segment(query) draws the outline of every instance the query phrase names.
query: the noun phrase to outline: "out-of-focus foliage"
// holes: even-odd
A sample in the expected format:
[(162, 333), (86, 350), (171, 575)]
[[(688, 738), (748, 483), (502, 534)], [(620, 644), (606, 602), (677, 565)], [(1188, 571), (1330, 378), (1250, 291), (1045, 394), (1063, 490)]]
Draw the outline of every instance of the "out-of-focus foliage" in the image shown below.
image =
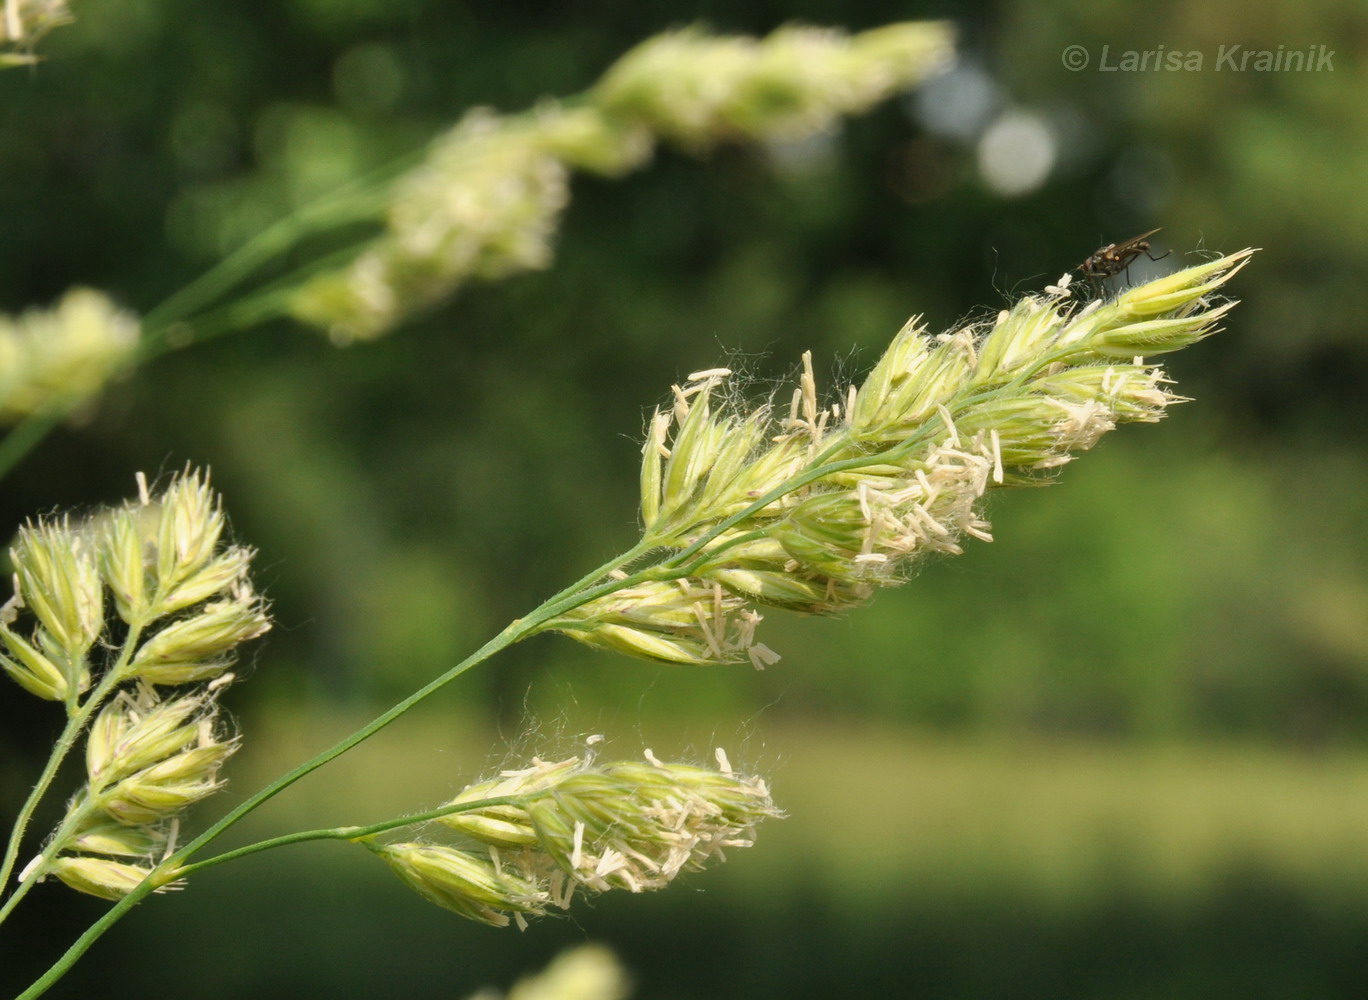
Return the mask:
[[(1328, 775), (1351, 775), (1368, 732), (1368, 464), (1364, 454), (1366, 203), (1356, 189), (1368, 151), (1368, 13), (1354, 4), (1194, 1), (1137, 6), (1005, 0), (993, 5), (925, 4), (896, 16), (959, 18), (966, 54), (954, 73), (828, 137), (760, 152), (721, 148), (702, 162), (664, 151), (649, 169), (622, 181), (576, 178), (553, 270), (481, 287), (380, 343), (339, 351), (284, 322), (166, 357), (108, 393), (77, 427), (58, 432), (5, 484), (4, 518), (121, 496), (129, 472), (207, 463), (259, 558), (280, 625), (242, 697), (244, 730), (283, 710), (366, 712), (449, 665), (500, 626), (635, 537), (637, 445), (646, 412), (681, 375), (722, 362), (765, 381), (791, 370), (806, 348), (860, 372), (914, 311), (938, 327), (1053, 280), (1099, 245), (1156, 227), (1173, 260), (1133, 265), (1134, 279), (1172, 265), (1193, 247), (1266, 249), (1238, 282), (1230, 328), (1169, 366), (1191, 403), (1158, 428), (1117, 435), (1048, 493), (1018, 492), (995, 503), (996, 541), (925, 569), (911, 585), (838, 622), (771, 616), (765, 640), (786, 658), (768, 670), (647, 668), (544, 639), (477, 671), (431, 711), (501, 716), (510, 739), (526, 710), (562, 728), (703, 745), (745, 726), (776, 755), (831, 734), (802, 728), (804, 717), (924, 728), (1004, 746), (1003, 763), (1028, 755), (1032, 740), (1060, 732), (1142, 743), (1230, 738), (1267, 748), (1248, 760), (1312, 751)], [(290, 208), (424, 143), (475, 104), (516, 112), (544, 94), (576, 93), (642, 37), (698, 15), (720, 30), (764, 33), (790, 18), (860, 30), (888, 20), (878, 3), (701, 4), (687, 11), (605, 0), (561, 8), (408, 0), (304, 0), (248, 5), (131, 0), (76, 6), (77, 22), (45, 38), (41, 64), (0, 74), (0, 312), (53, 302), (73, 284), (102, 288), (140, 314)], [(1053, 997), (1355, 996), (1344, 961), (1368, 928), (1363, 897), (1345, 886), (1318, 896), (1292, 873), (1236, 872), (1194, 902), (1159, 902), (1132, 891), (1147, 862), (1121, 844), (1111, 869), (1083, 873), (1088, 891), (1055, 907), (1023, 887), (1033, 855), (986, 889), (920, 888), (919, 866), (888, 858), (880, 877), (904, 891), (878, 908), (844, 882), (773, 872), (774, 881), (701, 895), (671, 912), (606, 901), (595, 915), (652, 996), (826, 994), (863, 988), (962, 997), (1021, 996), (1024, 982)], [(393, 900), (343, 861), (306, 877), (263, 859), (221, 887), (156, 902), (162, 917), (133, 916), (109, 948), (132, 955), (211, 894), (268, 939), (283, 937), (277, 915), (246, 894), (256, 867), (318, 935), (302, 949), (319, 963), (391, 954), (377, 926), (460, 960), (460, 984), (392, 966), (357, 995), (447, 995), (535, 967), (554, 947), (504, 942), (490, 972), (468, 968), (491, 939), (432, 920), (428, 907)], [(648, 955), (686, 925), (688, 954), (748, 955), (749, 980), (672, 989)], [(1218, 48), (1334, 48), (1333, 72), (1216, 72)], [(987, 848), (949, 839), (940, 858), (1011, 866), (1018, 813), (988, 798), (972, 823), (1008, 831)], [(0, 787), (13, 802), (31, 779), (9, 747), (46, 740), (49, 722), (5, 705)], [(297, 995), (320, 980), (269, 951), (250, 979), (224, 978), (224, 995)], [(1207, 53), (1202, 72), (1098, 72), (1099, 54), (1164, 47)], [(422, 778), (433, 802), (474, 777), (482, 761), (455, 752), (427, 762)], [(774, 779), (803, 861), (802, 789), (827, 778), (799, 764)], [(1346, 776), (1341, 791), (1307, 803), (1362, 833), (1361, 786)], [(272, 774), (265, 757), (292, 749), (263, 739), (238, 764)], [(1069, 72), (1060, 53), (1075, 43), (1091, 52), (1092, 69)], [(873, 771), (903, 760), (868, 743), (861, 759)], [(248, 949), (226, 957), (219, 941), (212, 957), (243, 977)], [(288, 759), (299, 759), (345, 729), (338, 721)], [(800, 940), (816, 961), (775, 968)], [(923, 773), (927, 786), (965, 781), (953, 768)], [(1090, 796), (1106, 776), (1056, 791)], [(1250, 795), (1276, 816), (1280, 799)]]

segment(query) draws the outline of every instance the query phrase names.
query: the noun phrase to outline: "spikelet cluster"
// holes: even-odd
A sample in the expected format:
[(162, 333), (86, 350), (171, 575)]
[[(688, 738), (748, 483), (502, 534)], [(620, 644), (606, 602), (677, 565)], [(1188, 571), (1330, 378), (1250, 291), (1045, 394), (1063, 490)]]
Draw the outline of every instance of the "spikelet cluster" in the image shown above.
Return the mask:
[(435, 821), (461, 837), (462, 847), (426, 841), (367, 846), (385, 859), (400, 878), (427, 899), (471, 919), (497, 926), (543, 914), (552, 906), (568, 907), (576, 888), (597, 893), (620, 888), (636, 893), (664, 888), (682, 871), (699, 869), (731, 847), (751, 846), (758, 822), (778, 814), (763, 779), (735, 774), (719, 749), (717, 769), (664, 763), (647, 751), (645, 762), (623, 761), (601, 763), (576, 757), (556, 762), (535, 761), (528, 768), (503, 772), (498, 778), (469, 786), (448, 805), (468, 807)]
[(774, 141), (797, 138), (831, 126), (839, 116), (861, 111), (932, 73), (951, 53), (950, 33), (942, 23), (896, 25), (850, 37), (828, 29), (784, 28), (765, 39), (714, 38), (696, 29), (655, 38), (624, 56), (583, 99), (572, 104), (546, 100), (526, 114), (508, 118), (478, 109), (433, 143), (423, 162), (395, 182), (388, 200), (385, 232), (346, 267), (306, 282), (293, 299), (291, 314), (326, 330), (338, 342), (377, 338), (413, 312), (445, 299), (463, 284), (545, 267), (551, 259), (553, 236), (569, 196), (569, 174), (573, 168), (616, 177), (647, 162), (658, 138), (698, 151), (725, 140)]
[(73, 289), (51, 310), (31, 310), (17, 317), (0, 316), (0, 423), (11, 423), (55, 405), (67, 404), (93, 396), (108, 380), (125, 366), (137, 345), (139, 326), (135, 317), (116, 308), (103, 294), (87, 289)]
[(914, 319), (898, 334), (861, 387), (851, 386), (837, 402), (821, 405), (809, 354), (786, 414), (777, 417), (768, 404), (744, 413), (716, 399), (726, 370), (698, 372), (676, 390), (673, 407), (652, 417), (643, 451), (641, 510), (646, 540), (666, 555), (645, 580), (581, 605), (546, 626), (598, 647), (679, 663), (772, 662), (776, 654), (753, 640), (761, 606), (821, 613), (839, 613), (906, 579), (915, 561), (931, 552), (958, 554), (965, 537), (992, 540), (980, 500), (991, 487), (1047, 482), (1051, 473), (1122, 422), (1156, 422), (1178, 397), (1168, 390), (1164, 372), (1143, 357), (1177, 350), (1213, 333), (1234, 302), (1216, 302), (1215, 293), (1253, 253), (1242, 251), (1134, 287), (1110, 301), (1073, 302), (1064, 281), (1045, 296), (1026, 296), (994, 320), (933, 337)]
[[(45, 862), (24, 875), (54, 875), (76, 889), (115, 899), (139, 883), (170, 844), (180, 813), (221, 787), (218, 770), (238, 745), (219, 722), (218, 697), (229, 682), (238, 647), (270, 628), (265, 606), (247, 579), (252, 551), (224, 542), (224, 512), (205, 475), (188, 469), (153, 498), (141, 480), (139, 500), (79, 521), (67, 517), (37, 521), (22, 528), (10, 555), (15, 568), (15, 593), (0, 615), (0, 667), (24, 689), (42, 699), (63, 702), (71, 715), (97, 710), (86, 736), (86, 784), (70, 803)], [(87, 692), (104, 701), (82, 703)]]
[(108, 899), (120, 898), (145, 878), (157, 861), (173, 848), (178, 816), (187, 808), (221, 788), (220, 766), (238, 748), (237, 738), (226, 735), (218, 717), (218, 685), (162, 700), (150, 683), (142, 683), (116, 697), (98, 715), (87, 738), (87, 784), (69, 805), (60, 851), (46, 870), (73, 888)]

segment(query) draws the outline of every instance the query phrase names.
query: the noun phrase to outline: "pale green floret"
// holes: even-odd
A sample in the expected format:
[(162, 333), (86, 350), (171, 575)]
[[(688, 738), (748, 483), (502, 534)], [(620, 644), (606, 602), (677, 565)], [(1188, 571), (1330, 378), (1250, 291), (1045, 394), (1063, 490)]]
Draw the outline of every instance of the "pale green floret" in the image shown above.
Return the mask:
[(858, 438), (867, 437), (876, 430), (886, 432), (903, 418), (902, 406), (895, 393), (925, 361), (932, 349), (920, 317), (913, 317), (903, 326), (872, 370), (856, 396), (854, 406), (846, 412), (851, 433)]
[(663, 459), (670, 456), (665, 446), (670, 424), (670, 416), (656, 409), (651, 416), (642, 450), (642, 461), (639, 480), (641, 503), (640, 509), (644, 528), (649, 531), (656, 523), (660, 515), (661, 489), (663, 478)]
[(224, 518), (220, 500), (210, 487), (207, 478), (195, 470), (176, 478), (160, 498), (160, 514), (156, 540), (156, 559), (155, 564), (158, 598), (163, 599), (203, 567), (216, 550), (224, 527)]
[(720, 376), (712, 375), (702, 382), (674, 388), (676, 399), (673, 415), (679, 429), (667, 450), (662, 440), (672, 417), (658, 413), (652, 422), (652, 439), (642, 457), (643, 514), (649, 540), (667, 544), (677, 541), (680, 532), (705, 519), (721, 519), (739, 512), (797, 468), (802, 458), (801, 449), (785, 441), (765, 446), (774, 426), (768, 406), (740, 418), (725, 411), (713, 412), (709, 398)]
[(143, 622), (151, 615), (147, 585), (148, 568), (146, 563), (147, 545), (141, 529), (139, 513), (129, 509), (111, 511), (102, 528), (103, 534), (101, 545), (101, 571), (106, 584), (112, 592), (118, 613), (126, 623)]
[(129, 675), (153, 684), (182, 684), (215, 678), (224, 673), (235, 661), (234, 649), (239, 645), (266, 632), (271, 626), (258, 598), (250, 592), (244, 592), (227, 601), (209, 602), (198, 614), (167, 626), (148, 639), (138, 651), (129, 667)]
[(251, 549), (235, 546), (224, 550), (168, 591), (156, 607), (161, 614), (170, 614), (187, 608), (209, 598), (232, 590), (245, 580), (255, 551)]
[(129, 826), (112, 819), (92, 816), (92, 821), (63, 841), (63, 849), (67, 851), (126, 857), (152, 857), (161, 852), (166, 845), (166, 837), (158, 828), (143, 826)]
[[(46, 700), (64, 701), (74, 693), (66, 675), (60, 668), (20, 636), (5, 626), (0, 626), (0, 634), (10, 655), (0, 655), (0, 663), (12, 679), (30, 693)], [(89, 685), (88, 674), (83, 677), (80, 691)]]
[(451, 814), (441, 820), (444, 824), (475, 841), (499, 849), (517, 849), (534, 845), (537, 839), (535, 831), (526, 820), (524, 810), (516, 807), (496, 807), (492, 806), (476, 811)]
[[(711, 645), (703, 639), (686, 633), (684, 627), (677, 632), (664, 628), (643, 629), (617, 624), (605, 619), (595, 619), (591, 627), (580, 629), (565, 628), (564, 633), (582, 642), (607, 650), (620, 652), (639, 657), (683, 664), (701, 665), (717, 662)], [(651, 623), (654, 627), (665, 623), (662, 618)], [(696, 631), (688, 627), (689, 634)]]
[[(452, 813), (440, 818), (438, 822), (477, 841), (498, 848), (519, 848), (536, 843), (536, 835), (522, 806), (505, 804)], [(449, 805), (456, 805), (488, 799), (525, 796), (543, 790), (580, 765), (579, 758), (571, 758), (553, 764), (537, 760), (531, 768), (503, 772), (500, 778), (468, 785)]]
[(111, 817), (122, 823), (139, 826), (155, 823), (168, 818), (217, 791), (224, 783), (217, 778), (220, 766), (237, 748), (237, 740), (211, 743), (177, 754), (120, 781), (94, 796), (91, 801)]
[[(1078, 344), (1082, 349), (1106, 358), (1129, 360), (1139, 355), (1150, 355), (1174, 351), (1191, 345), (1215, 332), (1215, 324), (1235, 303), (1227, 303), (1222, 306), (1206, 312), (1204, 324), (1196, 325), (1186, 318), (1159, 319), (1102, 326), (1092, 335)], [(1098, 319), (1109, 319), (1105, 313)]]
[(772, 531), (772, 535), (789, 557), (807, 570), (842, 582), (863, 577), (857, 557), (866, 551), (870, 527), (870, 516), (867, 507), (862, 507), (859, 498), (851, 492), (833, 492), (813, 495), (798, 503)]
[(47, 871), (75, 890), (107, 900), (120, 900), (139, 885), (150, 873), (151, 869), (139, 865), (102, 858), (83, 856), (69, 856), (59, 858), (52, 862)]
[(972, 330), (964, 330), (943, 339), (937, 347), (915, 358), (909, 368), (895, 376), (886, 400), (879, 413), (882, 420), (871, 429), (870, 438), (876, 441), (901, 440), (911, 431), (923, 424), (947, 401), (963, 391), (974, 374), (979, 362)]
[(773, 654), (753, 641), (754, 630), (761, 617), (746, 606), (746, 602), (715, 584), (698, 585), (682, 580), (674, 582), (647, 582), (621, 590), (567, 612), (549, 625), (584, 643), (637, 656), (687, 664), (700, 664), (741, 661), (749, 658), (761, 667)]
[(866, 599), (873, 590), (868, 584), (845, 586), (831, 580), (808, 580), (781, 569), (756, 569), (721, 566), (708, 572), (708, 576), (730, 590), (764, 604), (780, 608), (815, 613), (834, 612), (845, 606)]
[(42, 626), (37, 643), (48, 657), (59, 663), (71, 684), (82, 677), (81, 689), (89, 678), (84, 657), (104, 628), (103, 590), (96, 559), (88, 539), (65, 518), (59, 522), (43, 522), (23, 526), (11, 555), (15, 568), (20, 603), (35, 614)]
[(979, 348), (979, 359), (976, 374), (981, 379), (997, 378), (1008, 379), (1038, 364), (1059, 337), (1059, 313), (1051, 303), (1029, 297), (1010, 311), (1003, 311)]
[(678, 390), (675, 411), (678, 428), (674, 435), (664, 473), (663, 492), (667, 505), (662, 515), (668, 519), (673, 512), (673, 508), (695, 500), (695, 491), (706, 475), (710, 480), (720, 461), (723, 444), (734, 429), (724, 415), (714, 415), (709, 406), (709, 398), (715, 381), (709, 380), (696, 388), (696, 397), (689, 401), (685, 392)]
[(535, 882), (499, 868), (490, 860), (471, 853), (433, 844), (401, 843), (371, 849), (382, 857), (402, 880), (427, 900), (467, 918), (498, 927), (508, 926), (510, 915), (542, 915), (551, 901), (550, 894)]
[(105, 706), (91, 726), (87, 741), (87, 774), (91, 789), (97, 791), (119, 780), (165, 759), (201, 739), (207, 697), (197, 694), (142, 706), (130, 698), (120, 698)]
[(1255, 249), (1246, 249), (1230, 255), (1215, 258), (1204, 263), (1183, 269), (1126, 290), (1116, 297), (1115, 307), (1124, 313), (1136, 317), (1154, 316), (1182, 310), (1192, 311), (1205, 305), (1204, 298), (1217, 290), (1248, 264)]

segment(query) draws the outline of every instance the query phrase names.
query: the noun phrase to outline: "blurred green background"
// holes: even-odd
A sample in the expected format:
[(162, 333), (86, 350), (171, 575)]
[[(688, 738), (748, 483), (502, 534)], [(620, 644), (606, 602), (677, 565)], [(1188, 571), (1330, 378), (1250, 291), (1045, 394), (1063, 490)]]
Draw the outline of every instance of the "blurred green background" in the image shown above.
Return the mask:
[[(121, 383), (28, 458), (0, 492), (2, 523), (130, 495), (134, 474), (210, 464), (241, 540), (253, 545), (278, 624), (229, 700), (246, 738), (228, 788), (195, 822), (340, 737), (635, 537), (636, 466), (644, 415), (684, 373), (726, 362), (768, 385), (812, 349), (820, 372), (860, 373), (912, 312), (943, 328), (1053, 280), (1101, 245), (1160, 225), (1164, 262), (1132, 267), (1133, 280), (1178, 265), (1189, 251), (1265, 248), (1230, 288), (1242, 301), (1223, 334), (1169, 360), (1179, 391), (1196, 399), (1156, 427), (1125, 427), (1043, 490), (994, 497), (995, 543), (928, 564), (912, 583), (837, 621), (768, 614), (762, 639), (785, 656), (770, 670), (665, 668), (592, 653), (550, 636), (511, 650), (274, 804), (233, 836), (368, 821), (437, 802), (498, 764), (603, 732), (620, 755), (703, 756), (720, 743), (738, 765), (766, 773), (790, 818), (763, 827), (757, 847), (656, 897), (605, 897), (521, 934), (468, 924), (419, 900), (362, 852), (335, 844), (287, 849), (202, 875), (189, 890), (139, 908), (51, 996), (451, 998), (510, 981), (574, 941), (615, 947), (647, 997), (1187, 998), (1362, 997), (1368, 958), (1368, 482), (1364, 281), (1368, 272), (1368, 9), (1360, 2), (935, 2), (460, 4), (450, 0), (76, 1), (77, 23), (44, 41), (45, 63), (0, 74), (0, 310), (49, 303), (72, 284), (93, 285), (143, 313), (289, 208), (423, 143), (475, 104), (511, 111), (586, 87), (619, 54), (651, 33), (701, 19), (719, 30), (764, 33), (791, 19), (858, 30), (901, 19), (952, 18), (962, 34), (954, 70), (822, 139), (783, 149), (723, 149), (700, 161), (663, 150), (649, 169), (618, 182), (578, 176), (551, 271), (466, 289), (447, 307), (379, 342), (338, 350), (314, 332), (279, 322), (165, 357)], [(104, 905), (54, 887), (30, 896), (22, 933), (0, 944), (0, 990), (26, 983)], [(4, 693), (0, 796), (12, 812), (59, 722), (10, 688)], [(1333, 51), (1332, 70), (1299, 73), (1216, 70), (1221, 45)], [(1205, 54), (1201, 72), (1105, 72), (1099, 64), (1158, 47)], [(1062, 64), (1070, 44), (1089, 53), (1084, 71)]]

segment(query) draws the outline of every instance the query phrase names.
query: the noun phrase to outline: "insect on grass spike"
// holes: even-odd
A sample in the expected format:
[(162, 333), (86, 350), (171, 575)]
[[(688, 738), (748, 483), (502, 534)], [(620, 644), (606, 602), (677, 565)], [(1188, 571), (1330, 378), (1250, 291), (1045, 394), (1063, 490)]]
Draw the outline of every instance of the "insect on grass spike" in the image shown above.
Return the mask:
[(1129, 265), (1142, 253), (1151, 261), (1163, 260), (1171, 251), (1157, 258), (1150, 255), (1151, 245), (1148, 238), (1161, 230), (1161, 226), (1119, 243), (1108, 244), (1098, 249), (1078, 266), (1077, 270), (1086, 277), (1094, 279), (1112, 277), (1128, 269)]

